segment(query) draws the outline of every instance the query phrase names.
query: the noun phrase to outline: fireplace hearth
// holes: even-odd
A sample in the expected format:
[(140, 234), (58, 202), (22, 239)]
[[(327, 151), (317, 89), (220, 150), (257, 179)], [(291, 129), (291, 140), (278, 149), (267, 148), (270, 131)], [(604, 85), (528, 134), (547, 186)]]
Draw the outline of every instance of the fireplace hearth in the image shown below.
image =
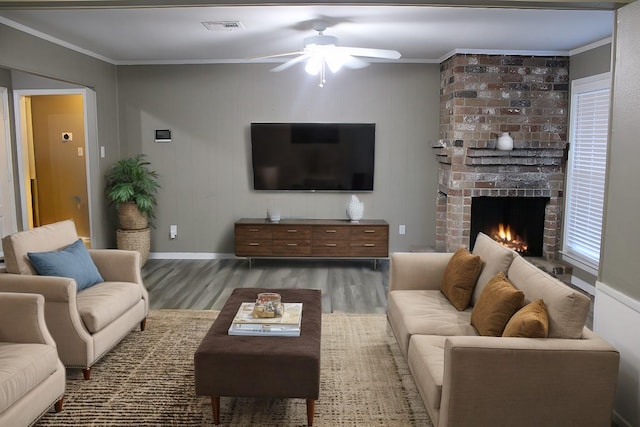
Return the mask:
[(478, 233), (483, 232), (504, 246), (508, 247), (525, 256), (542, 256), (546, 204), (550, 201), (548, 197), (473, 197), (471, 208), (471, 226), (470, 247), (473, 248)]

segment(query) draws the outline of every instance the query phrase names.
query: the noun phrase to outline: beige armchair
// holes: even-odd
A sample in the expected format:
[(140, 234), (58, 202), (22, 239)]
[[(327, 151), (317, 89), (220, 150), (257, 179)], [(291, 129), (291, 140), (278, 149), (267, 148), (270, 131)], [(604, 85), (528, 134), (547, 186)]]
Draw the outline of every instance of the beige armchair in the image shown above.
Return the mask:
[(55, 342), (47, 329), (44, 317), (44, 298), (40, 295), (17, 293), (0, 293), (0, 426), (24, 426), (31, 425), (53, 406), (58, 413), (62, 409), (66, 378), (65, 369), (57, 354)]
[(110, 249), (89, 250), (90, 258), (104, 281), (79, 291), (76, 280), (66, 277), (38, 275), (31, 262), (28, 253), (59, 251), (77, 242), (79, 238), (73, 221), (67, 220), (6, 236), (2, 241), (5, 260), (5, 271), (0, 273), (0, 292), (17, 292), (41, 294), (45, 299), (45, 317), (47, 326), (57, 345), (59, 356), (65, 366), (82, 368), (85, 379), (90, 379), (90, 367), (138, 325), (144, 331), (148, 307), (148, 294), (143, 284), (140, 272), (140, 254), (136, 251), (126, 251)]

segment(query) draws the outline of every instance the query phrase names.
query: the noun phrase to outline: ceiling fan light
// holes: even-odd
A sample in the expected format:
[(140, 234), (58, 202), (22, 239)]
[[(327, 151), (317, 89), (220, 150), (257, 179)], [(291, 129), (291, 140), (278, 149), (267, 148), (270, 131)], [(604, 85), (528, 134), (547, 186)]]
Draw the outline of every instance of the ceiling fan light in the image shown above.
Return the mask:
[(327, 66), (331, 71), (331, 72), (335, 74), (337, 72), (341, 69), (344, 63), (344, 62), (343, 58), (339, 55), (330, 54), (325, 57)]
[(323, 59), (321, 55), (312, 55), (308, 60), (305, 67), (305, 71), (309, 74), (314, 76), (319, 74), (322, 68), (323, 63)]

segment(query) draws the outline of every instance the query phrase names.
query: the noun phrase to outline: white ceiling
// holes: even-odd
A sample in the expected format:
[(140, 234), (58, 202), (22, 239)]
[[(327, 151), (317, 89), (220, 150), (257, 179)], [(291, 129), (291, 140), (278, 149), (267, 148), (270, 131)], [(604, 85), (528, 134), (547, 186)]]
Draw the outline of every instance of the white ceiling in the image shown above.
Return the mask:
[[(313, 20), (328, 20), (329, 27), (325, 34), (336, 36), (341, 46), (393, 49), (402, 53), (402, 62), (440, 62), (453, 52), (511, 54), (567, 55), (576, 50), (609, 38), (612, 33), (614, 12), (610, 10), (563, 10), (413, 6), (335, 5), (205, 6), (183, 7), (11, 9), (2, 10), (0, 1), (0, 22), (56, 42), (115, 64), (174, 63), (209, 63), (244, 62), (250, 58), (302, 49), (304, 37), (316, 34), (312, 28)], [(234, 31), (209, 31), (202, 25), (206, 21), (240, 21), (245, 29)]]

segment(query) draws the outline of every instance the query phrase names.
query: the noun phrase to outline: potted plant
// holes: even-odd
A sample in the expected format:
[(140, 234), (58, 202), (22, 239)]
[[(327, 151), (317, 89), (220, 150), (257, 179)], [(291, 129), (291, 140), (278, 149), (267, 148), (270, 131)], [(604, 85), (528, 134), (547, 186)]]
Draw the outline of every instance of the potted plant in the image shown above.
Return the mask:
[(157, 205), (156, 193), (159, 187), (157, 173), (149, 168), (150, 164), (143, 153), (117, 161), (105, 175), (106, 183), (106, 193), (110, 203), (115, 205), (118, 212), (121, 229), (142, 229), (147, 228), (148, 223), (155, 218), (154, 211)]

